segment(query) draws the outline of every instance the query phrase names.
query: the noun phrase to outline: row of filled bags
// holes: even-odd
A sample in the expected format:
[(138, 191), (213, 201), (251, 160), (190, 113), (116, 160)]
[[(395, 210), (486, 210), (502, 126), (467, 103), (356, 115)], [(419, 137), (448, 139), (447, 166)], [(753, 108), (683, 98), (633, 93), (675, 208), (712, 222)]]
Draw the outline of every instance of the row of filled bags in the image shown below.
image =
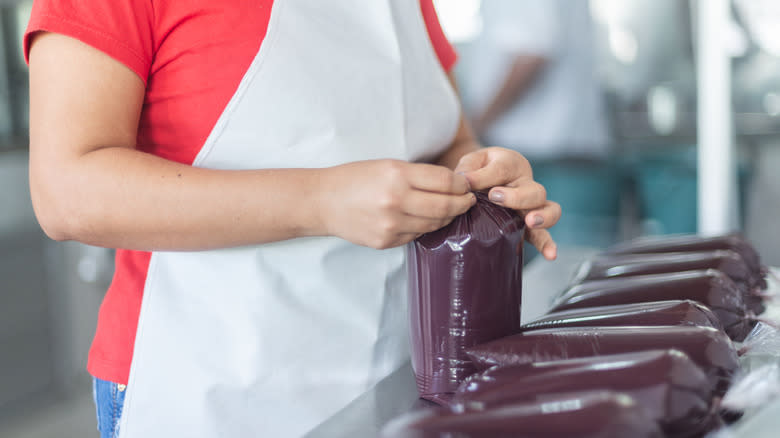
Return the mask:
[[(710, 237), (686, 236), (643, 238), (617, 245), (583, 263), (569, 288), (558, 296), (545, 316), (520, 326), (523, 219), (478, 197), (477, 206), (442, 230), (423, 236), (409, 246), (412, 363), (420, 396), (442, 407), (408, 414), (393, 421), (382, 432), (387, 437), (677, 437), (700, 437), (739, 417), (740, 405), (723, 403), (740, 371), (740, 356), (754, 351), (771, 352), (778, 338), (776, 329), (755, 330), (768, 301), (766, 270), (753, 246), (740, 235)], [(745, 399), (745, 389), (731, 399)]]

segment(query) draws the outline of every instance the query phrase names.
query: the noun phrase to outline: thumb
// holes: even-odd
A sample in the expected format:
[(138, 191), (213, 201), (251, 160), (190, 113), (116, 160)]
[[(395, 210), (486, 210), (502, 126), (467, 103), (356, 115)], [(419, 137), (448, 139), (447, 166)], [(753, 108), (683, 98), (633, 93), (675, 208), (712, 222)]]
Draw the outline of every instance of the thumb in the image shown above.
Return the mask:
[(479, 170), (483, 168), (486, 164), (487, 156), (482, 149), (465, 155), (459, 160), (458, 164), (454, 170), (455, 173), (463, 175), (467, 180), (472, 190), (479, 190), (483, 187), (477, 187), (479, 178)]
[(453, 172), (465, 174), (479, 169), (484, 166), (487, 157), (483, 150), (476, 150), (478, 151), (471, 152), (463, 156), (459, 161)]

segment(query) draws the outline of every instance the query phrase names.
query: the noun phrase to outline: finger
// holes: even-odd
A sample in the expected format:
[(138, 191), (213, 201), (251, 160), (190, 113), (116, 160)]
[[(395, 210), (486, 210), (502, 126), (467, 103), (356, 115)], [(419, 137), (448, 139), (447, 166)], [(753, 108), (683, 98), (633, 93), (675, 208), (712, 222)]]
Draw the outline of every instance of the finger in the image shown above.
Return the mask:
[(515, 183), (516, 180), (521, 179), (531, 180), (531, 173), (526, 162), (515, 160), (487, 160), (484, 165), (478, 169), (464, 173), (470, 184), (473, 190), (480, 190), (487, 189), (498, 186), (503, 186)]
[(525, 219), (526, 225), (531, 229), (545, 229), (554, 226), (559, 220), (562, 214), (561, 206), (556, 202), (547, 200), (542, 208), (530, 210), (526, 212)]
[(454, 217), (464, 213), (476, 203), (476, 196), (470, 192), (463, 195), (449, 195), (438, 193), (414, 190), (402, 199), (401, 211), (408, 215), (420, 217), (437, 219)]
[(527, 240), (542, 254), (545, 259), (550, 260), (555, 260), (557, 256), (557, 246), (549, 232), (545, 229), (529, 229), (526, 233)]
[(495, 203), (510, 208), (518, 210), (530, 210), (537, 209), (545, 205), (546, 201), (546, 189), (540, 184), (529, 179), (521, 184), (515, 184), (515, 187), (494, 187), (489, 192), (489, 199)]
[(398, 235), (398, 246), (408, 243), (417, 239), (426, 234), (424, 233), (406, 233)]
[(426, 233), (432, 232), (438, 230), (447, 225), (455, 218), (453, 217), (442, 218), (436, 219), (405, 215), (403, 219), (404, 223), (403, 228), (399, 230), (398, 235), (413, 235), (416, 237)]
[(411, 187), (420, 190), (432, 192), (453, 194), (460, 195), (465, 194), (471, 191), (468, 180), (463, 175), (454, 173), (453, 171), (445, 167), (431, 164), (416, 163), (409, 166), (407, 172), (407, 179)]
[(403, 233), (396, 236), (396, 240), (388, 247), (396, 247), (404, 245), (418, 238), (422, 234), (412, 233)]
[(456, 173), (465, 173), (474, 171), (484, 166), (488, 156), (486, 149), (481, 149), (464, 155), (460, 160), (454, 171)]
[(462, 163), (456, 168), (456, 172), (463, 172), (468, 179), (473, 190), (482, 190), (497, 186), (513, 186), (517, 181), (532, 180), (532, 170), (528, 161), (519, 153), (501, 148), (484, 148), (466, 155), (462, 159)]

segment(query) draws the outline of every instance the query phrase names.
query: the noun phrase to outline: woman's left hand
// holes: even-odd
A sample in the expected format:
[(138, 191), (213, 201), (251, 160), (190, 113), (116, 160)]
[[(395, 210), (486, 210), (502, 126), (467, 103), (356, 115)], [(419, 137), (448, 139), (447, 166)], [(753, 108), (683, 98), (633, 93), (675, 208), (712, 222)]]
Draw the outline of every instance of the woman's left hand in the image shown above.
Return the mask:
[(547, 229), (556, 224), (562, 214), (560, 204), (547, 199), (545, 187), (533, 180), (532, 170), (528, 160), (516, 151), (497, 147), (488, 147), (471, 152), (463, 156), (455, 169), (455, 173), (462, 173), (468, 180), (473, 191), (489, 189), (489, 199), (496, 204), (516, 210), (525, 215), (527, 230), (527, 238), (547, 260), (554, 260), (557, 256), (557, 247)]

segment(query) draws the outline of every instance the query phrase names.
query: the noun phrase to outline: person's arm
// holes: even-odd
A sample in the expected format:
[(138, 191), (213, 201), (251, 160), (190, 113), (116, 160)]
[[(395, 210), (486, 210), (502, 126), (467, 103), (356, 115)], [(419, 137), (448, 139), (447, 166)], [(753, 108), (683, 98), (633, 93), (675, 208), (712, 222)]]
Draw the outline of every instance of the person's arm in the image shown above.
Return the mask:
[[(526, 236), (529, 242), (536, 247), (547, 260), (554, 260), (557, 256), (557, 246), (547, 229), (556, 224), (561, 215), (561, 205), (547, 199), (545, 187), (534, 181), (530, 164), (519, 152), (499, 147), (482, 148), (466, 118), (462, 116), (458, 131), (450, 147), (438, 159), (438, 164), (453, 168), (456, 173), (466, 176), (472, 190), (489, 190), (489, 199), (497, 204), (517, 210), (525, 215), (527, 230)], [(450, 72), (449, 79), (456, 91), (457, 87), (454, 75)]]
[[(436, 164), (442, 165), (451, 169), (455, 169), (463, 156), (482, 148), (474, 133), (473, 129), (467, 118), (465, 118), (461, 111), (461, 117), (456, 135), (447, 150), (436, 159)], [(453, 72), (448, 72), (448, 78), (456, 94), (459, 95), (459, 91), (456, 78)]]
[(474, 128), (478, 135), (482, 136), (487, 129), (518, 101), (531, 86), (547, 63), (547, 59), (541, 56), (531, 55), (515, 55), (508, 69), (502, 77), (501, 83), (496, 92), (490, 99), (482, 111), (474, 120)]
[(30, 52), (30, 184), (35, 213), (44, 231), (55, 240), (75, 240), (98, 246), (145, 250), (195, 250), (263, 243), (304, 236), (335, 235), (362, 245), (380, 248), (402, 245), (422, 233), (440, 228), (476, 202), (465, 178), (441, 166), (386, 160), (358, 162), (330, 168), (239, 171), (200, 169), (170, 161), (136, 150), (136, 134), (145, 91), (143, 81), (127, 67), (103, 53), (73, 38), (49, 32), (35, 35)]

